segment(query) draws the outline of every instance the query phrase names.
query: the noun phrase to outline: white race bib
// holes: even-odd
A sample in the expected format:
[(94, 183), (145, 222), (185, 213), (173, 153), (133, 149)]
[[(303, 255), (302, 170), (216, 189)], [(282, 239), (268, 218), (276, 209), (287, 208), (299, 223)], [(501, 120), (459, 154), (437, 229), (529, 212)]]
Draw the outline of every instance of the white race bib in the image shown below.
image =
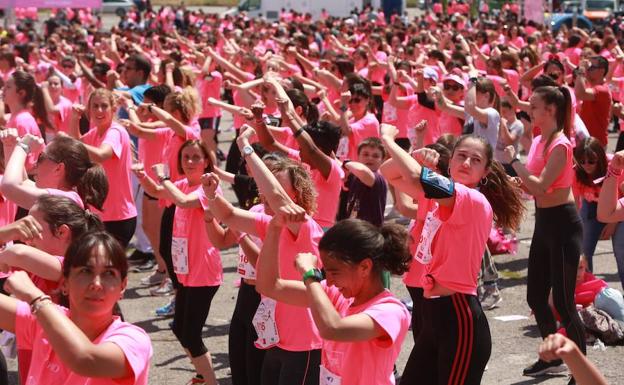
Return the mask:
[(261, 301), (253, 318), (252, 323), (257, 333), (258, 337), (254, 344), (258, 349), (267, 349), (276, 345), (279, 343), (279, 336), (275, 319), (276, 301), (270, 298), (265, 297)]
[(348, 158), (349, 150), (349, 138), (346, 136), (344, 136), (340, 139), (336, 153), (336, 155), (339, 159), (343, 160)]
[(237, 270), (240, 276), (244, 279), (256, 279), (256, 270), (245, 255), (244, 253), (240, 252), (239, 255), (239, 260)]
[(178, 274), (189, 274), (188, 248), (188, 239), (183, 237), (175, 237), (175, 235), (172, 239), (171, 251), (174, 269), (174, 272)]
[(341, 377), (331, 372), (322, 365), (320, 365), (320, 378), (319, 385), (341, 385)]
[(425, 265), (430, 263), (432, 258), (431, 249), (431, 245), (434, 238), (441, 225), (442, 221), (436, 217), (432, 211), (428, 212), (422, 231), (420, 239), (417, 248), (415, 258), (417, 261)]

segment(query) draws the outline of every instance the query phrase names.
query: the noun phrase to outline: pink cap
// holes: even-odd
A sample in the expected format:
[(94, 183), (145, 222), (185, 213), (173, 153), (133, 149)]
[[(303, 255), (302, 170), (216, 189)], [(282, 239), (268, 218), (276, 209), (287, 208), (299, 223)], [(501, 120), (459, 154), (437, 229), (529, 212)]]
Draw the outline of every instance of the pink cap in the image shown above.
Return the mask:
[(455, 74), (449, 74), (445, 76), (444, 75), (443, 81), (453, 81), (459, 84), (463, 87), (466, 88), (466, 84), (465, 80), (461, 77)]

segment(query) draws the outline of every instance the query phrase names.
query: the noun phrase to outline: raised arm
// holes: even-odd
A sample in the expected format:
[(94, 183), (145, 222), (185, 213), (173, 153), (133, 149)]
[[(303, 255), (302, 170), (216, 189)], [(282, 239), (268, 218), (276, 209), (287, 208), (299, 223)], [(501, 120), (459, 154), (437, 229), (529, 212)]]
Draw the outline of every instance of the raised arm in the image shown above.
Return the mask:
[(43, 139), (27, 133), (20, 141), (20, 145), (15, 146), (11, 154), (8, 162), (6, 166), (1, 185), (2, 194), (8, 199), (12, 201), (22, 208), (29, 209), (33, 205), (38, 197), (42, 195), (46, 195), (49, 193), (44, 189), (38, 188), (34, 183), (25, 177), (25, 165), (28, 155), (31, 151), (38, 152), (44, 147)]
[[(40, 306), (35, 318), (43, 330), (54, 352), (71, 371), (81, 376), (86, 377), (118, 379), (127, 377), (132, 374), (131, 368), (122, 349), (117, 345), (111, 342), (99, 344), (95, 344), (55, 305), (46, 299), (39, 301)], [(12, 274), (7, 280), (6, 286), (9, 292), (22, 301), (29, 303), (44, 295), (31, 281), (26, 272), (20, 271)], [(3, 295), (0, 301), (0, 314), (4, 320), (8, 316), (12, 319), (13, 325), (7, 319), (8, 326), (7, 330), (14, 330), (15, 315), (18, 303), (9, 301)]]
[(599, 197), (597, 209), (597, 219), (602, 222), (611, 223), (619, 222), (624, 220), (624, 208), (618, 198), (619, 176), (621, 175), (624, 168), (624, 152), (620, 151), (615, 154), (610, 162), (607, 174), (603, 182)]
[(44, 279), (56, 282), (60, 281), (62, 277), (62, 265), (58, 258), (45, 252), (30, 246), (23, 244), (15, 244), (5, 248), (4, 250), (0, 251), (0, 263), (32, 273)]

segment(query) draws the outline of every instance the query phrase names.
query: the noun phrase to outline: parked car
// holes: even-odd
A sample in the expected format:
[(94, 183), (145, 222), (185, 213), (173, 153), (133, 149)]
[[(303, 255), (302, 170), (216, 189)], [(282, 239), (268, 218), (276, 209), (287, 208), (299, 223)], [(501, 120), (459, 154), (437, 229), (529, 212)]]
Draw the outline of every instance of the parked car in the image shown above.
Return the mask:
[(104, 13), (114, 13), (121, 17), (125, 15), (127, 11), (131, 9), (135, 4), (132, 0), (102, 0), (102, 6), (101, 11)]

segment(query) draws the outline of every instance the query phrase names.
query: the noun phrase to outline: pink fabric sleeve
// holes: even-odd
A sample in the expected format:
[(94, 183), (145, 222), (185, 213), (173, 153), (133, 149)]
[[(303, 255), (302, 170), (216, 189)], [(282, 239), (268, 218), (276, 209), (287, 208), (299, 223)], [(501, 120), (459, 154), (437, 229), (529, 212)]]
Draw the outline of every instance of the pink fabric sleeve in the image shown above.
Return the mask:
[(148, 370), (151, 358), (153, 353), (151, 340), (145, 332), (137, 327), (130, 325), (129, 327), (125, 327), (116, 331), (106, 338), (106, 342), (111, 342), (117, 345), (123, 352), (127, 361), (133, 372), (133, 377), (135, 381), (144, 373)]
[(391, 347), (396, 342), (400, 335), (401, 331), (401, 317), (398, 316), (401, 310), (398, 306), (402, 306), (395, 303), (391, 303), (380, 303), (368, 308), (362, 312), (369, 316), (386, 332), (386, 336), (378, 338), (373, 342), (380, 347), (387, 348)]
[(258, 237), (264, 240), (265, 237), (268, 229), (269, 223), (272, 217), (263, 213), (255, 213), (256, 228), (258, 232)]
[(25, 302), (19, 301), (17, 305), (15, 321), (15, 332), (18, 349), (32, 350), (33, 342), (33, 338), (35, 337), (37, 326), (36, 318), (31, 314), (29, 305)]
[(470, 199), (470, 189), (460, 184), (456, 183), (455, 186), (455, 200), (451, 214), (445, 222), (449, 224), (458, 225), (464, 224), (471, 220), (471, 215), (468, 214), (474, 209), (478, 202)]
[(117, 129), (111, 128), (107, 132), (101, 144), (106, 144), (110, 145), (113, 151), (114, 155), (118, 158), (120, 157), (123, 149), (121, 134)]

